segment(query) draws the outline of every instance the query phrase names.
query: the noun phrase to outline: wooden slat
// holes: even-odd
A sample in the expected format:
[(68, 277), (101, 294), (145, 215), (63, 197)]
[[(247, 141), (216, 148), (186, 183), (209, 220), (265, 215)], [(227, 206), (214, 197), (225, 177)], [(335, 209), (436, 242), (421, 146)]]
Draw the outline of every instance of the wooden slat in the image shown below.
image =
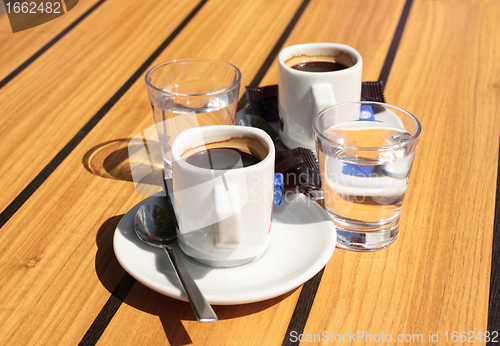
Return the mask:
[[(343, 335), (359, 331), (376, 335), (422, 334), (422, 344), (428, 344), (428, 333), (439, 331), (439, 344), (445, 344), (445, 332), (486, 330), (488, 292), (499, 137), (499, 69), (498, 65), (500, 8), (487, 1), (435, 1), (415, 0), (386, 87), (386, 100), (411, 111), (422, 121), (423, 131), (403, 211), (400, 238), (388, 249), (374, 253), (354, 253), (337, 249), (327, 265), (303, 334), (308, 335), (330, 333)], [(98, 124), (2, 228), (0, 234), (0, 344), (5, 345), (78, 344), (125, 274), (113, 255), (112, 236), (120, 217), (141, 199), (128, 175), (125, 149), (129, 139), (154, 123), (142, 78), (136, 81)], [(115, 92), (196, 5), (196, 1), (162, 2), (127, 2), (110, 0), (0, 91), (1, 116), (0, 121), (0, 174), (2, 181), (0, 205), (3, 209)], [(150, 344), (241, 345), (280, 345), (302, 289), (262, 303), (214, 308), (222, 320), (212, 325), (196, 322), (188, 304), (162, 296), (136, 283), (97, 343), (104, 345)], [(228, 60), (243, 70), (243, 87), (252, 80), (302, 1), (250, 1), (210, 0), (156, 61), (191, 56), (208, 56)], [(345, 43), (355, 47), (364, 57), (363, 81), (377, 79), (405, 1), (383, 0), (377, 2), (312, 0), (285, 44), (326, 41)], [(276, 60), (260, 85), (277, 83)], [(104, 157), (115, 160), (106, 173), (91, 165), (103, 163)]]
[[(111, 244), (112, 233), (120, 215), (124, 213), (143, 197), (135, 193), (132, 182), (106, 178), (91, 174), (81, 163), (98, 146), (111, 140), (126, 139), (122, 143), (153, 123), (143, 81), (137, 81), (88, 136), (35, 193), (4, 227), (0, 236), (0, 271), (10, 274), (1, 283), (0, 298), (9, 303), (0, 315), (0, 320), (3, 324), (1, 339), (7, 342), (74, 343), (81, 339), (115, 287), (123, 271), (114, 259)], [(299, 290), (273, 301), (234, 307), (215, 307), (223, 319), (219, 324), (202, 325), (194, 321), (188, 305), (153, 293), (137, 283), (100, 339), (100, 344), (143, 344), (145, 339), (144, 327), (148, 326), (147, 340), (150, 344), (183, 342), (188, 338), (202, 344), (235, 344), (280, 344), (298, 297)], [(230, 61), (243, 71), (243, 85), (247, 84), (253, 77), (300, 4), (300, 1), (268, 4), (264, 0), (237, 4), (220, 0), (209, 2), (160, 57), (157, 61), (186, 56), (210, 56)], [(326, 13), (334, 15), (340, 8), (326, 6), (328, 2), (314, 1), (307, 8), (304, 16), (316, 15), (319, 5)], [(382, 8), (380, 12), (374, 11), (374, 15), (387, 17), (387, 8)], [(36, 304), (44, 287), (48, 287), (41, 304)], [(35, 336), (22, 327), (27, 324), (36, 330)], [(358, 9), (354, 6), (349, 14), (355, 20)], [(178, 311), (175, 315), (164, 313), (167, 309)]]
[[(294, 291), (290, 296), (281, 297), (262, 303), (237, 306), (216, 306), (215, 310), (221, 320), (215, 324), (198, 324), (188, 304), (155, 294), (151, 295), (151, 291), (137, 283), (99, 341), (101, 345), (114, 344), (132, 345), (140, 343), (153, 345), (166, 343), (175, 344), (190, 342), (206, 345), (231, 345), (238, 339), (238, 344), (280, 344), (301, 290)], [(243, 75), (242, 86), (248, 85), (255, 75), (299, 6), (302, 1), (284, 2), (269, 3), (263, 0), (238, 4), (224, 0), (209, 3), (158, 59), (158, 62), (179, 57), (195, 56), (205, 56), (218, 58), (231, 62), (240, 68)], [(104, 137), (115, 138), (134, 135), (143, 129), (154, 124), (142, 81), (135, 84), (127, 94), (123, 101), (117, 104), (89, 138), (92, 142), (101, 143)], [(107, 128), (127, 110), (136, 115), (132, 118), (142, 120), (135, 123), (133, 131), (120, 134), (122, 129), (115, 133), (99, 132)], [(208, 33), (206, 28), (212, 25), (219, 27), (220, 32)], [(152, 329), (147, 336), (136, 332), (147, 327)], [(130, 333), (124, 333), (122, 328), (123, 324), (133, 326)], [(243, 86), (239, 94), (245, 93)], [(141, 310), (145, 310), (149, 314), (144, 314)], [(273, 329), (273, 333), (265, 332)]]
[[(378, 77), (391, 42), (392, 36), (398, 21), (404, 1), (388, 0), (374, 3), (368, 2), (354, 1), (338, 2), (333, 7), (330, 1), (315, 1), (308, 9), (307, 16), (303, 16), (284, 46), (315, 42), (332, 42), (350, 45), (360, 53), (364, 61), (362, 81), (376, 81)], [(278, 83), (278, 65), (276, 60), (262, 81), (260, 85), (269, 85)], [(317, 18), (315, 21), (310, 18)]]
[[(386, 100), (410, 111), (420, 119), (423, 129), (404, 205), (399, 239), (386, 250), (366, 254), (338, 251), (328, 264), (304, 333), (311, 334), (327, 331), (340, 335), (360, 332), (392, 334), (394, 342), (398, 334), (422, 334), (423, 344), (429, 344), (429, 335), (439, 331), (439, 344), (452, 344), (452, 331), (486, 331), (488, 303), (490, 264), (498, 152), (500, 98), (498, 56), (500, 48), (500, 8), (487, 3), (459, 2), (440, 2), (415, 0), (386, 87)], [(382, 344), (361, 339), (361, 344)], [(445, 331), (450, 337), (446, 343)]]
[[(0, 66), (0, 82), (2, 80), (53, 39), (62, 31), (75, 21), (88, 10), (98, 3), (98, 0), (81, 0), (72, 10), (60, 17), (42, 25), (16, 33), (12, 32), (7, 15), (2, 16), (0, 11), (0, 47), (3, 47), (0, 51), (0, 59), (2, 63)], [(0, 8), (5, 9), (1, 3)]]
[(122, 1), (110, 0), (100, 6), (98, 10), (79, 25), (13, 80), (0, 90), (0, 103), (2, 107), (0, 121), (0, 127), (3, 131), (0, 137), (0, 175), (6, 183), (0, 197), (0, 211), (7, 206), (71, 139), (90, 118), (102, 107), (190, 12), (199, 2), (194, 0), (165, 4), (152, 1), (123, 5)]
[[(218, 316), (219, 321), (215, 323), (204, 324), (197, 321), (188, 303), (174, 300), (160, 295), (137, 283), (99, 341), (97, 345), (135, 345), (139, 344), (146, 345), (166, 344), (171, 345), (187, 344), (202, 345), (279, 345), (298, 297), (299, 289), (279, 297), (258, 303), (229, 306), (214, 306), (214, 310)], [(129, 326), (126, 333), (123, 329), (123, 324)], [(143, 332), (146, 328), (150, 329), (147, 333)]]
[[(130, 138), (153, 123), (143, 79), (136, 82), (123, 98), (80, 145), (49, 178), (3, 228), (0, 237), (1, 248), (0, 269), (5, 274), (0, 285), (0, 298), (7, 303), (0, 313), (2, 328), (0, 339), (1, 343), (74, 344), (81, 339), (118, 283), (123, 272), (114, 258), (111, 239), (118, 218), (144, 197), (135, 193), (132, 182), (105, 178), (90, 173), (82, 163), (82, 159), (97, 146), (111, 140)], [(241, 67), (246, 81), (255, 73), (301, 1), (287, 2), (288, 8), (283, 11), (283, 3), (269, 6), (263, 1), (237, 4), (227, 1), (210, 1), (158, 60), (164, 60), (182, 56), (212, 56), (230, 61)], [(294, 297), (283, 306), (264, 310), (265, 316), (273, 316), (279, 312), (290, 316), (294, 306)], [(130, 342), (140, 345), (143, 338), (141, 334), (131, 337), (119, 324), (118, 336), (126, 335)], [(276, 320), (283, 332), (288, 322), (285, 318)], [(143, 324), (151, 316), (144, 313), (137, 323)], [(139, 56), (127, 56), (132, 60), (144, 60)], [(271, 15), (262, 19), (261, 14), (267, 10)], [(279, 341), (283, 335), (269, 335)], [(164, 332), (155, 336), (164, 341)], [(125, 305), (121, 308), (135, 310), (132, 306)], [(159, 305), (156, 300), (150, 301), (152, 305)], [(256, 25), (254, 29), (248, 29), (250, 24)], [(155, 15), (167, 20), (156, 11)], [(169, 305), (170, 299), (162, 297)], [(130, 316), (125, 309), (125, 319)], [(215, 28), (209, 34), (207, 28)], [(84, 102), (80, 96), (77, 102)], [(33, 326), (28, 330), (25, 325)]]
[[(129, 3), (127, 7), (120, 1), (106, 3), (88, 22), (78, 27), (55, 47), (0, 91), (2, 102), (2, 128), (4, 135), (0, 136), (2, 161), (2, 198), (4, 202), (29, 180), (79, 129), (86, 120), (90, 118), (175, 28), (198, 2), (189, 0), (182, 3), (161, 4), (154, 2)], [(2, 254), (0, 266), (4, 281), (0, 286), (2, 331), (0, 338), (2, 344), (53, 344), (68, 338), (74, 343), (79, 341), (90, 324), (77, 323), (82, 313), (91, 322), (109, 295), (108, 289), (112, 291), (123, 274), (113, 255), (110, 242), (119, 212), (105, 216), (97, 222), (92, 217), (83, 219), (91, 222), (84, 226), (69, 214), (78, 215), (86, 206), (96, 205), (89, 199), (78, 206), (68, 200), (82, 194), (82, 190), (69, 193), (67, 200), (61, 194), (74, 178), (90, 175), (80, 163), (76, 168), (84, 168), (81, 173), (64, 170), (70, 174), (60, 186), (53, 186), (43, 193), (44, 201), (36, 201), (30, 214), (22, 217), (28, 224), (2, 228)], [(64, 217), (58, 205), (53, 211), (50, 205), (53, 197), (69, 209)], [(86, 190), (93, 183), (81, 180), (76, 188)], [(60, 327), (76, 322), (76, 334)], [(90, 275), (99, 286), (97, 290), (87, 287)], [(106, 233), (105, 221), (109, 218), (111, 223), (111, 233)], [(88, 299), (94, 303), (84, 309), (81, 304)], [(17, 235), (13, 229), (28, 231)], [(94, 208), (90, 214), (101, 215)], [(105, 246), (106, 250), (98, 250), (99, 246)], [(93, 189), (99, 190), (98, 181)], [(122, 21), (125, 15), (130, 21)], [(61, 330), (56, 336), (53, 330)], [(164, 32), (162, 36), (157, 35), (158, 31)], [(75, 249), (80, 256), (72, 254)], [(99, 284), (98, 277), (104, 276)], [(40, 230), (56, 231), (46, 233)]]
[[(129, 295), (126, 304), (122, 306), (108, 328), (104, 333), (99, 343), (103, 345), (114, 342), (118, 344), (131, 344), (142, 342), (149, 344), (165, 343), (165, 335), (169, 343), (173, 344), (191, 341), (195, 344), (233, 344), (237, 343), (242, 345), (267, 344), (275, 345), (280, 344), (283, 339), (287, 321), (293, 310), (298, 293), (294, 293), (291, 297), (277, 305), (268, 308), (255, 314), (252, 306), (230, 307), (216, 307), (216, 312), (220, 314), (221, 309), (229, 309), (228, 318), (239, 317), (237, 321), (225, 321), (212, 325), (200, 324), (196, 322), (187, 304), (170, 301), (159, 303), (158, 299), (148, 300), (148, 309), (149, 315), (138, 312), (135, 304), (129, 303), (129, 299), (133, 301), (145, 299), (144, 288), (140, 291), (135, 287)], [(240, 62), (241, 56), (235, 54), (234, 56), (216, 56), (232, 62), (242, 69), (244, 77), (243, 86), (250, 81), (258, 66), (249, 69), (245, 64), (247, 56)], [(304, 14), (304, 18), (310, 18), (322, 10), (326, 13), (336, 13), (339, 8), (329, 8), (327, 2), (317, 2), (310, 3)], [(142, 95), (142, 86), (135, 85), (125, 97), (136, 101), (126, 103), (139, 105), (133, 109), (140, 115), (139, 104), (147, 102)], [(115, 114), (121, 114), (120, 109), (125, 109), (125, 101), (119, 103), (110, 113), (108, 118), (104, 119), (102, 124), (104, 128), (111, 126)], [(180, 44), (176, 46), (177, 40), (164, 54), (168, 54), (171, 50), (177, 52), (184, 49), (194, 52), (193, 47)], [(255, 60), (258, 55), (261, 62), (266, 56), (265, 51), (258, 51), (254, 50), (252, 56)], [(154, 329), (147, 337), (137, 332), (146, 326)], [(182, 310), (173, 316), (167, 314), (164, 310), (177, 311), (180, 303), (188, 312)], [(124, 333), (120, 327), (125, 324), (134, 326), (129, 333)], [(138, 125), (137, 131), (153, 123), (145, 117), (145, 122)], [(378, 15), (387, 17), (389, 7), (381, 9)], [(196, 36), (187, 31), (179, 36), (179, 42), (183, 41), (183, 35), (190, 36)], [(261, 40), (260, 44), (266, 43), (270, 50), (272, 46), (272, 40), (268, 41)], [(212, 54), (216, 54), (215, 43), (211, 43), (207, 46), (214, 50)], [(257, 8), (255, 18), (266, 20), (257, 14), (263, 10)], [(398, 16), (393, 15), (393, 27), (397, 24)], [(387, 51), (390, 42), (390, 34), (385, 41)], [(144, 114), (149, 114), (149, 108), (144, 104)], [(269, 320), (276, 324), (275, 329), (269, 326)], [(391, 10), (399, 14), (399, 8)], [(273, 19), (272, 12), (266, 12)], [(199, 16), (200, 21), (204, 21), (203, 17)], [(267, 27), (263, 22), (261, 28)], [(271, 334), (268, 330), (275, 330)], [(102, 140), (99, 135), (96, 139)], [(350, 12), (353, 17), (355, 12)], [(280, 30), (275, 30), (277, 35)], [(243, 20), (239, 16), (238, 21)]]

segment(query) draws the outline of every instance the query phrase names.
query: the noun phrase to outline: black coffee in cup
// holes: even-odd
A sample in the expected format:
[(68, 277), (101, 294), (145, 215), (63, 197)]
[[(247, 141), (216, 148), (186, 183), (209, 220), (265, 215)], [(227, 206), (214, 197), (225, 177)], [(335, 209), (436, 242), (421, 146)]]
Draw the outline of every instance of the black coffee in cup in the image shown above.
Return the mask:
[(225, 170), (242, 168), (254, 165), (262, 161), (267, 157), (269, 150), (260, 139), (252, 136), (234, 137), (224, 138), (220, 140), (216, 137), (208, 138), (204, 139), (205, 144), (188, 148), (181, 154), (181, 158), (188, 163), (194, 166), (207, 169), (218, 170)]
[(192, 165), (202, 168), (218, 170), (225, 170), (250, 166), (260, 162), (258, 158), (251, 154), (242, 151), (237, 148), (225, 147), (218, 147), (220, 148), (203, 149), (191, 155), (184, 160)]
[(291, 67), (294, 69), (307, 72), (329, 72), (342, 70), (348, 68), (348, 67), (342, 64), (334, 62), (314, 61), (308, 62), (302, 62)]
[(349, 68), (355, 64), (353, 57), (346, 53), (341, 52), (335, 56), (311, 56), (305, 55), (295, 56), (285, 61), (285, 64), (293, 69), (306, 72), (329, 72), (338, 71)]

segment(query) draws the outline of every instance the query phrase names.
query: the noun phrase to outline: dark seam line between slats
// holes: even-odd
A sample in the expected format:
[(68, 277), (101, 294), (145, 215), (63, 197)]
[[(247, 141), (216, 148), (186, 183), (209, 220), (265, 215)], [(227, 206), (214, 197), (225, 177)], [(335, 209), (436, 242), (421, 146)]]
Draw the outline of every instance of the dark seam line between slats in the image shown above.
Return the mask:
[(399, 45), (409, 14), (413, 1), (414, 0), (407, 0), (404, 7), (394, 35), (385, 60), (380, 74), (378, 80), (379, 81), (383, 82), (384, 85), (386, 85)]
[[(272, 63), (276, 57), (279, 53), (286, 40), (295, 26), (308, 4), (309, 4), (310, 0), (304, 0), (289, 23), (271, 51), (261, 67), (249, 85), (250, 86), (258, 86), (267, 72)], [(244, 93), (238, 103), (237, 111), (243, 109), (247, 105), (247, 101), (246, 94)]]
[(13, 71), (2, 80), (0, 82), (0, 89), (8, 83), (13, 79), (44, 53), (74, 28), (84, 19), (107, 0), (101, 0), (95, 4), (84, 13), (71, 24), (62, 31), (55, 37), (35, 53), (22, 64)]
[[(94, 345), (96, 344), (110, 322), (112, 318), (129, 292), (136, 280), (126, 273), (118, 285), (115, 291), (105, 304), (85, 335), (82, 339), (79, 345), (83, 346)], [(269, 55), (253, 80), (251, 85), (258, 84), (265, 74), (283, 44), (306, 7), (310, 0), (304, 0), (300, 7)], [(120, 295), (114, 293), (119, 290)]]
[[(135, 280), (129, 274), (125, 274), (115, 291), (120, 289), (121, 295), (118, 295), (114, 292), (102, 309), (85, 335), (80, 343), (80, 346), (95, 345), (125, 298), (135, 282)], [(252, 85), (258, 84), (263, 77), (299, 18), (310, 0), (304, 0), (296, 13), (275, 46), (254, 78), (251, 84)]]
[[(299, 345), (300, 341), (299, 337), (303, 332), (313, 304), (323, 274), (324, 268), (319, 273), (303, 285), (303, 287), (282, 343), (282, 346)], [(380, 75), (379, 80), (386, 84), (399, 44), (408, 16), (413, 0), (407, 0), (404, 7), (392, 41)], [(314, 333), (320, 333), (320, 331), (314, 331)]]
[[(137, 281), (127, 273), (126, 273), (119, 283), (117, 287), (103, 307), (98, 315), (78, 345), (84, 346), (95, 345), (109, 324), (135, 283)], [(106, 113), (130, 87), (147, 69), (153, 62), (198, 12), (208, 0), (202, 0), (183, 21), (144, 63), (134, 74), (110, 100), (113, 100), (118, 93), (118, 98), (106, 109)], [(119, 92), (127, 86), (125, 90), (121, 93)], [(105, 113), (97, 120), (98, 122)]]
[(298, 339), (296, 343), (295, 341), (303, 332), (311, 310), (320, 283), (324, 272), (325, 266), (315, 276), (306, 282), (303, 286), (287, 329), (282, 345), (299, 345)]
[(126, 273), (110, 297), (107, 301), (94, 321), (78, 345), (84, 346), (91, 345), (95, 345), (114, 316), (130, 291), (136, 281), (133, 277)]
[[(491, 267), (490, 277), (489, 300), (488, 311), (487, 330), (491, 333), (495, 331), (500, 333), (500, 158), (498, 162), (496, 187), (495, 210), (494, 217), (493, 240), (492, 244)], [(493, 344), (491, 335), (490, 341), (486, 343), (489, 345), (498, 345), (499, 336), (496, 338), (497, 342)]]
[(140, 67), (101, 108), (79, 131), (65, 146), (42, 170), (28, 185), (7, 207), (0, 215), (0, 228), (2, 228), (40, 186), (55, 170), (76, 147), (107, 113), (139, 78), (170, 43), (187, 24), (208, 0), (202, 0), (194, 9), (170, 35)]

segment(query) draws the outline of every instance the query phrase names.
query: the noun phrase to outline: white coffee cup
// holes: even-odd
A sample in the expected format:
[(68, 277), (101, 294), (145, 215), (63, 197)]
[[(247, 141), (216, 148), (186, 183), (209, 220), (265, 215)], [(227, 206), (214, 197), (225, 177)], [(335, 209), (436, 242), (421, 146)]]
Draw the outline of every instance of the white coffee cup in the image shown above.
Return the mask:
[[(178, 239), (181, 249), (189, 256), (197, 261), (210, 266), (227, 267), (239, 265), (252, 261), (263, 254), (270, 242), (273, 204), (275, 148), (271, 139), (264, 131), (256, 128), (230, 125), (220, 125), (193, 128), (182, 132), (174, 141), (172, 146), (173, 174), (172, 188), (174, 208), (178, 223)], [(187, 162), (186, 158), (205, 149), (219, 148), (222, 147), (236, 148), (256, 157), (261, 161), (243, 168), (240, 160), (233, 168), (219, 170), (199, 167)]]
[[(314, 116), (327, 107), (340, 103), (360, 101), (362, 76), (362, 57), (356, 50), (349, 46), (343, 44), (329, 43), (311, 43), (291, 46), (284, 48), (279, 55), (279, 104), (280, 130), (279, 134), (282, 141), (288, 148), (305, 147), (315, 151), (314, 137), (312, 129), (312, 123)], [(309, 72), (294, 69), (285, 63), (294, 57), (299, 61), (302, 57), (311, 61), (317, 61), (314, 57), (327, 57), (348, 67), (342, 70), (326, 72)]]

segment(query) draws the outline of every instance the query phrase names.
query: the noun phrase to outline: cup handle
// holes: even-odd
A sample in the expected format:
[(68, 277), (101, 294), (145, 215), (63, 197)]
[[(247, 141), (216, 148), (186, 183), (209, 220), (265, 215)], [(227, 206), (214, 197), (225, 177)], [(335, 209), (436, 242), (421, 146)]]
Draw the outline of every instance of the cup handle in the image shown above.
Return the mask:
[(241, 243), (242, 233), (241, 208), (239, 195), (237, 186), (233, 184), (219, 184), (214, 187), (214, 194), (215, 198), (214, 202), (215, 208), (216, 224), (215, 245), (219, 248), (236, 248)]
[(321, 111), (326, 108), (336, 104), (336, 99), (332, 89), (330, 85), (326, 83), (319, 83), (311, 86), (311, 92), (314, 104), (314, 112), (315, 110), (314, 117)]

